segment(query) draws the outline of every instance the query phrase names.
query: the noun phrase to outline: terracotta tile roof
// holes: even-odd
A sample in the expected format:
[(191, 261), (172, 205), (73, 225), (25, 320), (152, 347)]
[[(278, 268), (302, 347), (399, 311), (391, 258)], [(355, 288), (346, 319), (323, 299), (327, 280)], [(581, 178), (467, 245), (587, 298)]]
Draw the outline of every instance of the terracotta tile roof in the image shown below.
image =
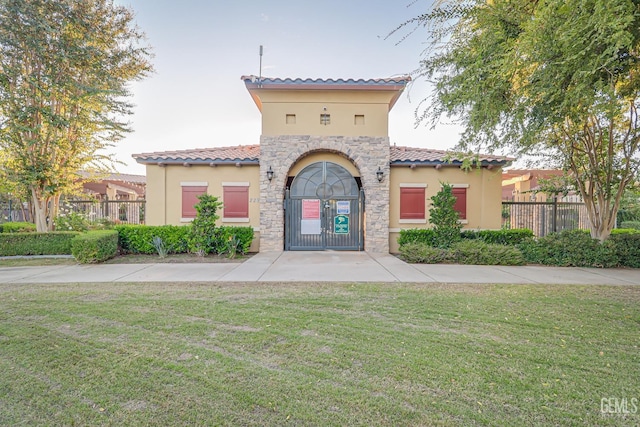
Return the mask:
[[(206, 148), (134, 154), (132, 155), (138, 163), (147, 164), (161, 163), (166, 164), (181, 164), (186, 163), (193, 164), (244, 163), (259, 164), (260, 145), (241, 145), (239, 146)], [(413, 147), (399, 146), (392, 145), (390, 149), (390, 164), (395, 165), (411, 164), (426, 165), (451, 164), (458, 165), (463, 161), (459, 158), (453, 157), (447, 161), (447, 151)], [(516, 159), (502, 156), (480, 155), (479, 158), (483, 165), (505, 165)]]
[[(423, 148), (400, 146), (394, 145), (390, 147), (390, 162), (392, 165), (407, 164), (419, 164), (428, 165), (447, 164), (458, 165), (462, 163), (462, 158), (453, 155), (450, 159), (446, 159), (450, 152), (439, 150)], [(478, 158), (484, 166), (490, 164), (499, 165), (505, 165), (515, 160), (514, 158), (499, 156), (479, 154)]]
[(186, 163), (194, 164), (227, 163), (253, 163), (258, 164), (260, 149), (260, 145), (240, 145), (238, 146), (223, 147), (201, 148), (147, 153), (133, 154), (132, 156), (139, 163), (147, 164), (152, 163), (177, 164)]

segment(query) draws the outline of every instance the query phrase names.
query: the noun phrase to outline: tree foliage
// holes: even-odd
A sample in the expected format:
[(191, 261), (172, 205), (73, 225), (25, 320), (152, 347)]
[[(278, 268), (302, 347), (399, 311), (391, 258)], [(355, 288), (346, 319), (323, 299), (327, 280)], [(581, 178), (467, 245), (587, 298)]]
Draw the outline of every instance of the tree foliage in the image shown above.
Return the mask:
[(436, 1), (433, 9), (400, 27), (396, 32), (411, 25), (421, 25), (429, 31), (431, 42), (421, 63), (419, 75), (434, 83), (433, 95), (423, 101), (417, 111), (418, 120), (435, 125), (444, 117), (456, 118), (465, 128), (458, 148), (465, 150), (509, 151), (516, 155), (547, 155), (557, 165), (570, 172), (587, 206), (593, 237), (604, 240), (614, 225), (620, 198), (625, 188), (637, 180), (639, 128), (637, 107), (640, 88), (640, 5), (634, 0), (466, 0)]
[(6, 166), (12, 180), (18, 183), (30, 196), (35, 209), (38, 231), (51, 230), (60, 195), (74, 185), (82, 168), (110, 158), (102, 151), (118, 141), (130, 130), (125, 119), (132, 106), (126, 101), (129, 95), (128, 82), (146, 77), (152, 70), (149, 49), (140, 30), (135, 26), (133, 12), (108, 0), (0, 0), (0, 148), (7, 157)]

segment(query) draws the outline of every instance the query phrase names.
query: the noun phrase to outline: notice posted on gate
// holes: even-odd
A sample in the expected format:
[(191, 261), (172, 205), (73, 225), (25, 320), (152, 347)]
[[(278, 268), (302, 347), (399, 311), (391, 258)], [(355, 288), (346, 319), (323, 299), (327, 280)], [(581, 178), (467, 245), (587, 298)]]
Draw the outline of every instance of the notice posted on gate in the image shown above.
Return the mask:
[(342, 214), (346, 215), (350, 214), (350, 201), (337, 201), (336, 204), (336, 213), (338, 214)]
[(300, 222), (300, 226), (301, 234), (312, 234), (316, 235), (321, 234), (320, 204), (320, 199), (302, 199), (302, 218)]
[(349, 216), (345, 215), (336, 215), (334, 218), (334, 233), (337, 234), (348, 234), (349, 232)]

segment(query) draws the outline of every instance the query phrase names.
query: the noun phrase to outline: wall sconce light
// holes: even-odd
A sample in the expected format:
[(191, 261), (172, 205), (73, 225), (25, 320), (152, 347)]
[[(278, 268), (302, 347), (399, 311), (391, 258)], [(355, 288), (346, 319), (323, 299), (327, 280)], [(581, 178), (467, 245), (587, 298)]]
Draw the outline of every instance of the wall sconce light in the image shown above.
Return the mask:
[(379, 166), (379, 168), (376, 172), (377, 181), (382, 182), (384, 174), (384, 173)]
[(274, 172), (271, 167), (270, 165), (269, 168), (266, 173), (268, 181), (269, 180), (271, 182), (274, 176)]

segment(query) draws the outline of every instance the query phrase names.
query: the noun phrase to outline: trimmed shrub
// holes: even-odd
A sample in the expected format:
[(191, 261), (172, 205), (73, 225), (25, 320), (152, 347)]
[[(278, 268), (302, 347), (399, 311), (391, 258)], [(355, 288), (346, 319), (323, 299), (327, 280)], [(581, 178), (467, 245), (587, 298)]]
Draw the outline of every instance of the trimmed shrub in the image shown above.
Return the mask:
[(608, 240), (612, 242), (614, 246), (616, 254), (618, 258), (619, 265), (627, 267), (640, 268), (640, 233), (620, 233), (612, 234)]
[(219, 254), (223, 254), (227, 253), (231, 256), (237, 253), (246, 254), (250, 248), (254, 235), (253, 227), (225, 226), (216, 227), (214, 234), (214, 244), (215, 252)]
[(619, 228), (617, 229), (612, 229), (611, 231), (611, 235), (628, 234), (635, 234), (640, 233), (640, 229), (628, 228)]
[(620, 228), (623, 229), (631, 229), (640, 230), (640, 221), (623, 221), (622, 223), (621, 221)]
[(215, 237), (216, 225), (216, 221), (220, 218), (217, 213), (218, 209), (222, 207), (222, 202), (219, 201), (217, 197), (207, 194), (198, 195), (199, 202), (194, 206), (197, 213), (191, 224), (188, 242), (189, 251), (198, 255), (203, 256), (212, 252), (216, 251), (216, 241)]
[(28, 233), (4, 233), (0, 234), (0, 256), (37, 255), (71, 255), (71, 240), (78, 235), (78, 232), (54, 232), (44, 233), (30, 232)]
[(618, 265), (618, 257), (616, 253), (615, 244), (610, 240), (601, 243), (583, 230), (570, 230), (552, 234), (536, 239), (528, 239), (520, 243), (518, 247), (522, 252), (527, 262), (537, 264), (560, 266), (593, 267), (607, 268)]
[(510, 245), (487, 243), (481, 240), (473, 239), (475, 240), (464, 240), (456, 243), (451, 247), (450, 252), (452, 253), (451, 258), (457, 263), (475, 265), (522, 265), (526, 264), (523, 254), (517, 247)]
[(71, 242), (71, 246), (72, 254), (77, 261), (84, 264), (91, 263), (97, 263), (102, 262), (114, 257), (117, 253), (118, 249), (118, 233), (114, 230), (97, 230), (87, 232), (74, 237)]
[(462, 230), (462, 239), (475, 239), (480, 240), (486, 243), (508, 245), (516, 245), (525, 240), (534, 237), (534, 235), (532, 231), (528, 229), (502, 229), (498, 230)]
[(157, 252), (153, 244), (153, 237), (160, 237), (166, 246), (169, 253), (185, 253), (188, 252), (187, 241), (190, 230), (190, 226), (179, 226), (169, 225), (159, 226), (137, 225), (118, 225), (114, 227), (118, 234), (118, 242), (121, 252), (126, 253), (156, 254)]
[(434, 264), (450, 262), (452, 261), (450, 251), (445, 249), (437, 248), (423, 242), (411, 242), (400, 246), (399, 250), (400, 252), (399, 257), (406, 262), (411, 263), (415, 263)]
[(36, 225), (32, 223), (28, 222), (8, 222), (0, 224), (0, 232), (5, 233), (33, 232), (37, 231)]
[(435, 243), (436, 235), (434, 230), (429, 228), (421, 229), (415, 228), (413, 229), (405, 229), (401, 230), (398, 239), (398, 243), (401, 247), (407, 244), (412, 243), (423, 243), (429, 246), (433, 247), (437, 246)]
[(457, 199), (453, 194), (453, 186), (442, 182), (442, 189), (431, 198), (432, 202), (432, 206), (429, 210), (430, 214), (429, 221), (433, 226), (436, 237), (434, 241), (436, 247), (448, 248), (454, 243), (460, 240), (461, 236), (460, 232), (462, 225), (459, 221), (460, 215), (454, 208)]

